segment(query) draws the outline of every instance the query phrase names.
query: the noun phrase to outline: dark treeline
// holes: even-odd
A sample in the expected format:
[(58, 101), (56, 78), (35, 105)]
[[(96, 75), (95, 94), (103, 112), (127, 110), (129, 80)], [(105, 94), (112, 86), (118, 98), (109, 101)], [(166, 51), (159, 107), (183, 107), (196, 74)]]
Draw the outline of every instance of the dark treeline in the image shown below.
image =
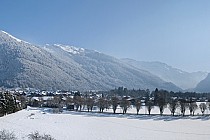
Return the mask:
[(26, 108), (27, 101), (27, 97), (22, 95), (16, 95), (12, 94), (8, 91), (0, 91), (0, 116), (3, 116), (9, 114), (14, 113), (22, 109)]
[(137, 90), (135, 89), (129, 90), (126, 88), (121, 87), (105, 92), (101, 92), (104, 93), (105, 93), (111, 96), (115, 95), (122, 96), (129, 96), (135, 98), (155, 97), (155, 96), (157, 93), (157, 91), (162, 93), (166, 95), (164, 96), (168, 98), (172, 97), (176, 97), (180, 99), (193, 99), (197, 101), (205, 101), (210, 99), (210, 93), (204, 93), (188, 92), (176, 92), (164, 90), (154, 89), (154, 91), (150, 91), (149, 89), (143, 90), (139, 89)]

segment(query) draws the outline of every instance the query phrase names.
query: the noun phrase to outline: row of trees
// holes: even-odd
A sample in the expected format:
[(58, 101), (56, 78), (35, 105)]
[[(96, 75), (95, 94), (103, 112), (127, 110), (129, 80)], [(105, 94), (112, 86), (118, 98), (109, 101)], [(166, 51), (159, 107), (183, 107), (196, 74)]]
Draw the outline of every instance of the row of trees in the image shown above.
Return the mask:
[[(123, 112), (123, 114), (127, 113), (128, 107), (129, 109), (131, 105), (135, 106), (138, 115), (141, 108), (143, 104), (147, 110), (149, 115), (151, 114), (151, 111), (156, 105), (159, 109), (160, 115), (163, 115), (165, 107), (166, 108), (168, 108), (173, 116), (174, 116), (177, 109), (180, 109), (181, 114), (184, 116), (187, 109), (190, 111), (190, 115), (195, 115), (195, 111), (199, 108), (204, 116), (204, 112), (208, 109), (210, 109), (210, 105), (209, 102), (204, 103), (200, 103), (198, 106), (196, 102), (197, 100), (194, 98), (186, 98), (188, 99), (175, 97), (170, 96), (169, 92), (168, 92), (164, 90), (160, 90), (160, 92), (157, 88), (155, 91), (148, 95), (149, 91), (148, 90), (144, 91), (145, 90), (139, 90), (139, 92), (141, 92), (145, 95), (144, 97), (136, 98), (131, 98), (127, 96), (121, 97), (123, 96), (109, 95), (105, 97), (103, 95), (102, 97), (96, 100), (90, 97), (84, 98), (78, 95), (74, 96), (73, 102), (75, 102), (77, 106), (76, 110), (78, 110), (79, 106), (81, 111), (82, 106), (87, 106), (89, 112), (92, 109), (94, 105), (98, 106), (99, 110), (99, 112), (103, 112), (104, 109), (112, 107), (113, 111), (113, 113), (116, 113), (116, 110), (118, 106), (120, 106)], [(118, 88), (118, 92), (120, 93), (120, 91), (129, 92), (126, 90), (122, 90), (122, 88)]]
[[(87, 109), (88, 112), (93, 110), (94, 107), (98, 107), (100, 113), (105, 111), (103, 110), (112, 108), (114, 114), (116, 113), (117, 107), (121, 107), (123, 114), (127, 113), (127, 110), (132, 106), (136, 107), (136, 112), (138, 115), (142, 106), (145, 106), (146, 110), (150, 116), (152, 110), (156, 105), (159, 109), (160, 115), (163, 115), (166, 107), (171, 111), (171, 115), (175, 115), (178, 108), (184, 117), (186, 111), (189, 110), (191, 115), (194, 115), (196, 110), (199, 108), (204, 116), (205, 111), (210, 108), (209, 100), (207, 103), (201, 103), (197, 106), (197, 99), (192, 97), (184, 98), (173, 96), (176, 95), (164, 90), (160, 90), (156, 89), (156, 90), (150, 93), (149, 90), (138, 90), (138, 93), (142, 95), (138, 97), (136, 93), (134, 97), (123, 94), (130, 93), (128, 89), (119, 88), (114, 90), (111, 94), (103, 93), (99, 96), (93, 96), (89, 94), (82, 94), (79, 92), (74, 93), (74, 96), (62, 95), (56, 95), (51, 98), (47, 100), (43, 100), (43, 98), (39, 96), (38, 100), (31, 100), (33, 99), (22, 95), (13, 95), (6, 91), (4, 92), (0, 92), (0, 114), (1, 116), (12, 113), (24, 108), (28, 105), (42, 107), (46, 107), (59, 108), (60, 112), (64, 106), (68, 109), (73, 109), (77, 111), (81, 111)], [(132, 90), (133, 92), (136, 90)]]
[(196, 101), (192, 99), (190, 100), (176, 98), (172, 97), (168, 97), (165, 93), (166, 92), (156, 90), (152, 96), (148, 96), (147, 98), (131, 98), (127, 96), (106, 96), (102, 95), (101, 97), (95, 98), (94, 97), (81, 95), (79, 92), (75, 94), (73, 98), (68, 96), (64, 98), (62, 95), (58, 95), (46, 101), (40, 100), (40, 106), (59, 108), (60, 108), (61, 111), (64, 106), (66, 106), (68, 110), (69, 109), (74, 109), (77, 111), (83, 111), (86, 109), (89, 113), (89, 111), (93, 111), (93, 107), (97, 107), (99, 111), (100, 112), (104, 112), (105, 109), (109, 109), (112, 108), (114, 114), (115, 112), (116, 114), (117, 107), (121, 107), (123, 115), (124, 114), (126, 114), (128, 109), (132, 106), (136, 107), (136, 112), (138, 115), (140, 110), (144, 105), (149, 115), (150, 115), (152, 110), (156, 105), (159, 109), (160, 115), (163, 115), (165, 109), (168, 108), (173, 116), (174, 116), (177, 111), (178, 108), (183, 116), (184, 116), (186, 111), (189, 110), (191, 115), (195, 115), (195, 111), (199, 108), (204, 116), (204, 114), (205, 110), (210, 109), (210, 105), (209, 102), (205, 103), (201, 103), (197, 105)]
[[(210, 106), (209, 102), (204, 103), (200, 103), (199, 106), (196, 102), (192, 101), (189, 101), (191, 102), (181, 99), (183, 100), (172, 99), (168, 102), (166, 102), (161, 99), (161, 100), (157, 102), (157, 106), (159, 109), (160, 115), (163, 115), (165, 107), (166, 109), (167, 107), (170, 111), (172, 113), (170, 114), (174, 116), (178, 108), (180, 111), (182, 116), (184, 116), (186, 111), (188, 110), (190, 111), (190, 115), (195, 115), (195, 111), (198, 109), (200, 109), (201, 112), (204, 116), (205, 111), (208, 109), (210, 109)], [(151, 110), (154, 108), (155, 104), (150, 100), (146, 102), (146, 105), (145, 105), (150, 115)]]
[(154, 98), (148, 97), (150, 98), (146, 99), (145, 105), (150, 115), (151, 110), (154, 106), (158, 106), (160, 113), (160, 115), (162, 115), (164, 111), (164, 109), (168, 107), (168, 108), (173, 116), (174, 116), (177, 109), (179, 108), (182, 115), (184, 116), (187, 109), (189, 109), (190, 113), (190, 115), (194, 115), (196, 110), (197, 110), (199, 107), (201, 111), (204, 116), (204, 112), (208, 109), (210, 109), (210, 105), (209, 102), (204, 103), (200, 103), (199, 106), (198, 106), (196, 102), (197, 100), (194, 98), (181, 98), (169, 96), (168, 92), (163, 90), (160, 90), (160, 92), (157, 88), (154, 92), (151, 93), (154, 95), (149, 95), (153, 97)]

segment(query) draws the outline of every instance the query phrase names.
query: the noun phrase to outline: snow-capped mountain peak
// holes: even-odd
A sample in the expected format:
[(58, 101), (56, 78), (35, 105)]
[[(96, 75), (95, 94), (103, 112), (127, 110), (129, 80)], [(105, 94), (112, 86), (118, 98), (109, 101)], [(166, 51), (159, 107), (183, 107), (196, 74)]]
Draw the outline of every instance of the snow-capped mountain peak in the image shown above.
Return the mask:
[(0, 30), (0, 32), (4, 34), (12, 39), (14, 39), (16, 41), (21, 43), (22, 42), (30, 44), (30, 43), (27, 42), (19, 39), (6, 32), (2, 30)]
[(86, 50), (83, 48), (79, 48), (72, 46), (57, 44), (53, 44), (58, 47), (59, 47), (63, 50), (69, 53), (74, 54), (80, 54), (84, 52)]
[(20, 42), (23, 41), (13, 36), (6, 32), (1, 30), (1, 32), (5, 34), (11, 38), (16, 40), (16, 41)]

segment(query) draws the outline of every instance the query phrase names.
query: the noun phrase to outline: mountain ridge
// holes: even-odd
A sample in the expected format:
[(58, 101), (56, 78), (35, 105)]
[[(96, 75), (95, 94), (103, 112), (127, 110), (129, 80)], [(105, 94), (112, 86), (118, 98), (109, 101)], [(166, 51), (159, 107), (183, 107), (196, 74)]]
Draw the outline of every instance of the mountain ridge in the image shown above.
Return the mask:
[(121, 60), (126, 63), (135, 67), (148, 71), (164, 80), (168, 82), (171, 82), (185, 90), (195, 88), (199, 82), (205, 78), (206, 78), (207, 74), (207, 72), (200, 72), (202, 71), (194, 72), (190, 73), (173, 67), (161, 62), (157, 61), (145, 62), (147, 61), (139, 61), (128, 58), (122, 58)]
[(200, 92), (210, 92), (210, 73), (208, 73), (208, 76), (204, 79), (198, 83), (194, 90)]
[[(121, 85), (123, 85), (126, 87), (133, 88), (127, 84), (126, 85), (121, 82), (123, 81), (121, 80), (119, 80), (120, 75), (119, 73), (119, 75), (117, 74), (121, 71), (116, 69), (121, 68), (124, 70), (130, 68), (130, 66), (127, 66), (118, 59), (111, 56), (106, 55), (97, 51), (90, 50), (86, 49), (84, 49), (80, 55), (75, 55), (75, 53), (69, 52), (62, 49), (62, 45), (54, 45), (50, 46), (44, 46), (45, 49), (52, 53), (59, 58), (64, 57), (63, 59), (68, 62), (68, 58), (70, 62), (72, 59), (86, 70), (90, 72), (98, 77), (102, 77), (105, 79), (114, 80), (114, 81), (118, 80), (118, 82), (122, 83)], [(120, 73), (122, 74), (121, 75), (124, 75), (124, 80), (128, 80), (129, 82), (129, 77), (127, 77), (126, 78), (125, 73), (129, 73), (131, 72), (125, 71)], [(135, 71), (133, 68), (131, 73), (134, 73), (136, 72), (136, 74), (140, 72), (140, 70), (135, 68)], [(141, 74), (142, 72), (148, 76), (152, 75), (150, 73), (141, 70)], [(105, 71), (108, 71), (108, 76), (110, 77), (103, 77), (104, 74), (106, 76)], [(134, 84), (133, 82), (133, 87), (137, 87), (138, 84)], [(65, 45), (63, 46), (70, 47), (72, 46)], [(159, 80), (161, 80), (159, 78), (155, 77), (156, 78)], [(131, 84), (132, 83), (131, 81), (133, 80), (130, 80)]]
[(129, 88), (137, 88), (154, 90), (156, 88), (171, 90), (177, 91), (181, 89), (172, 83), (164, 81), (158, 77), (144, 70), (141, 70), (130, 66), (124, 63), (120, 60), (116, 58), (96, 51), (85, 49), (80, 49), (66, 45), (48, 45), (42, 46), (34, 45), (24, 41), (20, 40), (9, 34), (1, 31), (0, 34), (0, 54), (1, 52), (0, 61), (0, 86), (9, 87), (26, 87), (43, 89), (48, 90), (56, 90), (60, 89), (67, 90), (107, 90), (122, 86)]

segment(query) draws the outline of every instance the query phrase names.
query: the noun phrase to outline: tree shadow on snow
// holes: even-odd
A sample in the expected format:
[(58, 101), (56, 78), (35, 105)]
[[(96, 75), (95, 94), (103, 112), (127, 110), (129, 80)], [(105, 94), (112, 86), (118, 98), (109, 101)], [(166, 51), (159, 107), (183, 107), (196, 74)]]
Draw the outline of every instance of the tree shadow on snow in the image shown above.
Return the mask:
[(116, 113), (116, 114), (108, 112), (101, 113), (97, 112), (93, 112), (75, 111), (68, 111), (63, 114), (78, 115), (82, 115), (86, 117), (107, 117), (124, 118), (129, 119), (146, 120), (163, 121), (168, 121), (185, 120), (197, 120), (206, 121), (210, 120), (210, 116), (209, 115), (199, 116), (192, 116), (186, 115), (188, 116), (174, 115), (176, 116), (167, 115), (151, 114), (152, 115), (140, 114), (126, 114)]
[(44, 113), (41, 114), (49, 113), (50, 114), (61, 114), (78, 115), (82, 115), (86, 117), (107, 117), (124, 118), (129, 119), (146, 120), (163, 121), (168, 121), (185, 120), (197, 120), (206, 121), (210, 120), (210, 116), (208, 115), (202, 115), (204, 116), (198, 115), (192, 116), (188, 115), (184, 116), (178, 115), (173, 116), (171, 115), (150, 114), (152, 115), (144, 114), (134, 114), (130, 113), (126, 114), (119, 113), (105, 112), (102, 113), (94, 111), (93, 112), (81, 111), (64, 111), (59, 113), (55, 113), (51, 110), (53, 109), (45, 108), (41, 108), (37, 109), (36, 107), (36, 110), (39, 110)]

